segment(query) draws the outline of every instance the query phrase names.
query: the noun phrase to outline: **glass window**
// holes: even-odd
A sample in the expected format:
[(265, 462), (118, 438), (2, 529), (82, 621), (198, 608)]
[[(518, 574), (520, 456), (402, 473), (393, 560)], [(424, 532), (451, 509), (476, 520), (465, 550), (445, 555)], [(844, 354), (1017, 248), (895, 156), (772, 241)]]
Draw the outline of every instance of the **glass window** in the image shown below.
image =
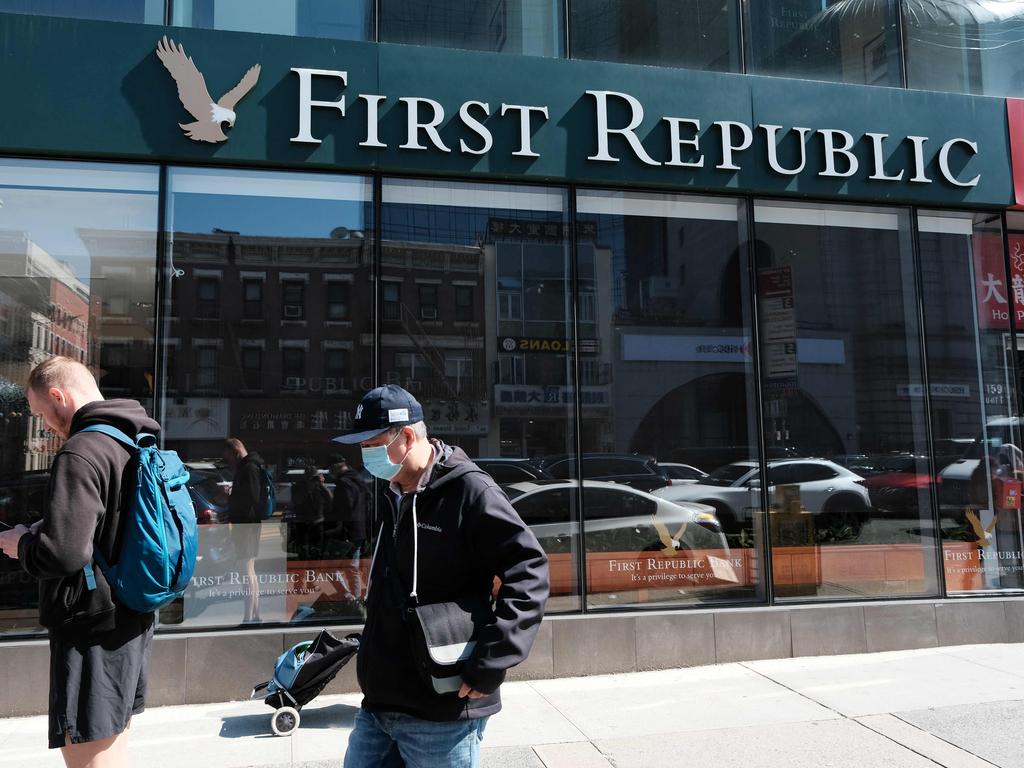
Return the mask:
[(398, 321), (401, 315), (401, 304), (400, 300), (401, 292), (401, 284), (398, 282), (385, 282), (382, 287), (382, 318), (386, 321)]
[(570, 5), (571, 58), (689, 68), (705, 70), (739, 72), (741, 67), (738, 27), (738, 0), (571, 0)]
[(550, 57), (564, 56), (564, 27), (562, 3), (557, 0), (380, 0), (380, 41)]
[(333, 321), (346, 321), (350, 319), (349, 311), (350, 303), (351, 284), (345, 281), (329, 281), (327, 284), (327, 319)]
[(58, 16), (85, 19), (142, 23), (159, 25), (164, 23), (164, 0), (0, 0), (0, 12), (9, 13), (19, 13), (46, 16)]
[(438, 285), (418, 285), (420, 320), (434, 321), (438, 319)]
[[(1021, 425), (1016, 408), (1018, 387), (1013, 371), (1020, 368), (1021, 337), (1013, 344), (1009, 312), (1013, 306), (1018, 330), (1024, 323), (1024, 230), (1013, 232), (1015, 214), (1010, 214), (1011, 277), (1008, 281), (1000, 215), (921, 211), (918, 216), (925, 328), (927, 342), (932, 432), (934, 440), (933, 460), (947, 591), (965, 593), (1023, 587), (1021, 567), (1020, 483), (1024, 476), (1024, 456), (1021, 452)], [(903, 478), (914, 477), (914, 467), (889, 466), (883, 487), (892, 496)], [(924, 394), (921, 390), (907, 395), (921, 399)]]
[[(587, 604), (596, 607), (756, 599), (763, 584), (755, 545), (760, 539), (758, 493), (745, 486), (689, 484), (671, 485), (657, 462), (686, 463), (709, 472), (734, 459), (757, 460), (757, 423), (754, 409), (751, 304), (743, 201), (739, 199), (585, 190), (577, 194), (577, 231), (594, 231), (592, 238), (578, 240), (579, 273), (595, 297), (588, 331), (581, 324), (579, 366), (589, 363), (598, 383), (582, 385), (580, 425), (584, 482), (599, 488), (608, 480), (616, 480), (624, 509), (653, 494), (659, 499), (653, 512), (621, 515), (610, 522), (591, 510), (584, 492), (584, 527), (590, 588)], [(568, 458), (548, 469), (557, 477), (572, 461)], [(710, 505), (715, 513), (706, 516), (693, 502)], [(627, 534), (633, 527), (644, 532), (638, 539)]]
[[(801, 457), (800, 462), (769, 461), (772, 483), (768, 498), (775, 593), (778, 597), (825, 598), (935, 594), (937, 586), (925, 422), (925, 400), (920, 396), (923, 369), (908, 210), (764, 201), (755, 203), (755, 241), (766, 445), (770, 452)], [(912, 482), (898, 484), (899, 494), (888, 493), (888, 480), (865, 476), (844, 466), (858, 456), (889, 457), (897, 453), (912, 459)], [(774, 467), (790, 467), (790, 477), (778, 478)]]
[(242, 284), (243, 286), (243, 300), (242, 315), (243, 319), (259, 319), (263, 317), (263, 279), (244, 279)]
[(896, 0), (873, 0), (869, 2), (850, 2), (846, 0), (758, 0), (747, 4), (747, 27), (748, 71), (757, 74), (768, 74), (809, 79), (899, 87), (902, 82)]
[[(479, 306), (491, 321), (479, 327), (458, 322), (450, 303), (439, 303), (437, 323), (420, 323), (403, 308), (402, 322), (388, 322), (388, 303), (382, 305), (382, 379), (408, 387), (423, 403), (428, 430), (443, 441), (459, 446), (486, 464), (493, 458), (542, 460), (567, 454), (575, 443), (574, 404), (569, 347), (572, 338), (569, 245), (564, 237), (568, 201), (562, 188), (387, 179), (383, 180), (381, 288), (395, 285), (394, 302), (398, 301), (397, 284), (390, 281), (401, 276), (425, 286), (460, 284), (474, 293), (470, 305)], [(570, 470), (564, 483), (539, 489), (520, 488), (515, 504), (545, 509), (526, 522), (554, 526), (535, 530), (551, 556), (552, 590), (550, 611), (576, 610), (580, 607), (578, 570), (580, 545), (575, 502), (579, 489)], [(507, 357), (508, 334), (519, 338), (536, 337), (538, 351), (525, 354), (527, 369), (536, 361), (544, 370), (543, 385), (515, 381), (514, 366), (499, 364), (499, 357)], [(535, 302), (538, 320), (520, 320), (501, 337), (495, 328), (497, 286), (516, 292), (524, 303)], [(545, 224), (554, 226), (554, 237), (537, 236)]]
[(455, 320), (461, 322), (471, 322), (475, 320), (474, 295), (474, 291), (473, 286), (455, 286)]
[[(341, 457), (359, 468), (359, 454), (330, 441), (350, 428), (357, 398), (367, 389), (374, 359), (372, 312), (372, 183), (354, 176), (218, 169), (170, 168), (167, 175), (168, 294), (164, 327), (167, 338), (163, 378), (168, 392), (160, 418), (166, 443), (192, 465), (200, 463), (232, 477), (223, 460), (223, 440), (234, 437), (263, 459), (275, 482), (274, 515), (265, 521), (228, 524), (228, 486), (192, 487), (193, 501), (208, 513), (201, 516), (198, 569), (175, 618), (161, 613), (161, 623), (179, 622), (187, 627), (235, 626), (248, 617), (276, 623), (362, 621), (354, 599), (362, 588), (368, 562), (365, 544), (344, 539), (338, 525), (330, 524), (334, 501), (326, 505), (322, 525), (307, 525), (312, 504), (302, 475), (308, 465), (328, 473)], [(216, 319), (197, 319), (191, 307), (201, 278), (219, 272), (222, 301)], [(337, 279), (361, 287), (349, 296), (352, 323), (328, 323), (330, 308), (321, 287)], [(343, 372), (331, 360), (338, 347), (351, 353)], [(369, 494), (353, 493), (349, 498), (362, 500), (356, 514), (367, 516)], [(340, 238), (331, 235), (341, 227), (364, 236)], [(332, 475), (323, 487), (330, 493), (336, 484)], [(359, 483), (355, 474), (338, 482)]]
[[(25, 160), (0, 160), (0, 410), (4, 415), (0, 422), (0, 523), (30, 525), (43, 517), (49, 469), (60, 442), (29, 409), (22, 389), (33, 367), (57, 352), (85, 363), (95, 375), (104, 396), (136, 398), (152, 414), (157, 223), (159, 210), (157, 169), (152, 167)], [(37, 582), (24, 574), (16, 560), (0, 557), (0, 635), (37, 632)]]
[(214, 319), (219, 316), (220, 294), (220, 280), (212, 277), (198, 277), (196, 281), (196, 310), (198, 318)]
[(974, 0), (932, 0), (925, 6), (918, 0), (903, 3), (908, 87), (929, 90), (950, 91), (998, 96), (1024, 97), (1024, 68), (1019, 53), (1024, 37), (1024, 8), (1020, 2), (978, 2)]
[(373, 40), (373, 0), (234, 0), (174, 0), (172, 4), (172, 23), (176, 26), (351, 40)]

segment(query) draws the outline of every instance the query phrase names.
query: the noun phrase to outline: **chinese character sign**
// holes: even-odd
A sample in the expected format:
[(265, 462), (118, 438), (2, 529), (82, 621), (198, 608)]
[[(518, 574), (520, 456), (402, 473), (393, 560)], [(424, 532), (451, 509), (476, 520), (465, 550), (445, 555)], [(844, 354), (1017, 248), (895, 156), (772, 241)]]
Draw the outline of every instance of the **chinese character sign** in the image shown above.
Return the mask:
[(983, 233), (974, 236), (973, 243), (976, 293), (978, 310), (979, 328), (1009, 330), (1011, 300), (1015, 313), (1015, 322), (1018, 328), (1024, 327), (1024, 236), (1009, 235), (1010, 269), (1009, 281), (1006, 274), (1001, 239), (998, 235)]

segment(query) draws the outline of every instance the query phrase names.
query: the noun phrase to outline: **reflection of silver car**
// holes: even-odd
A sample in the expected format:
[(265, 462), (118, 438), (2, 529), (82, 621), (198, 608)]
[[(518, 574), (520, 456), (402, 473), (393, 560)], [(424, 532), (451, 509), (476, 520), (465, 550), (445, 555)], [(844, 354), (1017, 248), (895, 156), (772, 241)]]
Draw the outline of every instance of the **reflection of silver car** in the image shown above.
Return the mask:
[[(866, 519), (871, 503), (862, 477), (833, 462), (822, 459), (805, 458), (768, 461), (769, 495), (780, 485), (797, 485), (801, 507), (811, 512), (832, 516), (839, 520), (860, 524)], [(696, 484), (680, 485), (658, 490), (655, 495), (673, 501), (694, 501), (713, 506), (721, 523), (730, 533), (752, 520), (752, 512), (760, 507), (760, 474), (757, 462), (741, 461), (720, 467)]]
[[(691, 550), (729, 550), (712, 507), (688, 502), (671, 502), (621, 484), (599, 481), (584, 480), (583, 485), (584, 525), (587, 551), (629, 552)], [(578, 514), (575, 509), (578, 480), (544, 480), (503, 486), (515, 508), (549, 553), (569, 550), (571, 541), (579, 532)]]

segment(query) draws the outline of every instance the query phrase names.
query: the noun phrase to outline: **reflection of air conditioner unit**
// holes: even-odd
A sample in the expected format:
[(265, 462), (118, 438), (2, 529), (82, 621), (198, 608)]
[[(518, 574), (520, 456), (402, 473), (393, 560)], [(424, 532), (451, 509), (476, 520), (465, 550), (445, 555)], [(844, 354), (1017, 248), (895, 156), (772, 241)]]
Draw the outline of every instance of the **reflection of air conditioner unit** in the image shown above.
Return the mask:
[(438, 316), (438, 311), (436, 307), (421, 307), (421, 315), (422, 319), (427, 320), (436, 320)]
[(284, 307), (284, 317), (287, 318), (298, 319), (302, 317), (302, 305), (286, 304)]

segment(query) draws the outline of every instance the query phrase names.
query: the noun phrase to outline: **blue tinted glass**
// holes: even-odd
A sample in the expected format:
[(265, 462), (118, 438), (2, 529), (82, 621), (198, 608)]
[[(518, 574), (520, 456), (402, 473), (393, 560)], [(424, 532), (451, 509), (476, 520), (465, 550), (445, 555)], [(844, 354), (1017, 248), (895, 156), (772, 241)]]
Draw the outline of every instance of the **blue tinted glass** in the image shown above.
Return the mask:
[(564, 55), (564, 24), (561, 0), (380, 0), (380, 37), (381, 41), (552, 57)]
[(368, 40), (373, 38), (373, 4), (371, 0), (350, 0), (344, 3), (333, 0), (176, 0), (173, 5), (172, 23), (178, 26), (353, 40)]
[(901, 86), (897, 13), (894, 0), (869, 0), (853, 3), (836, 0), (760, 0), (748, 4), (748, 72), (841, 82)]
[(62, 16), (75, 18), (158, 24), (162, 24), (164, 20), (164, 0), (0, 0), (0, 12), (20, 13), (47, 16)]
[(691, 68), (718, 71), (739, 71), (738, 0), (574, 0), (570, 6), (571, 58)]

